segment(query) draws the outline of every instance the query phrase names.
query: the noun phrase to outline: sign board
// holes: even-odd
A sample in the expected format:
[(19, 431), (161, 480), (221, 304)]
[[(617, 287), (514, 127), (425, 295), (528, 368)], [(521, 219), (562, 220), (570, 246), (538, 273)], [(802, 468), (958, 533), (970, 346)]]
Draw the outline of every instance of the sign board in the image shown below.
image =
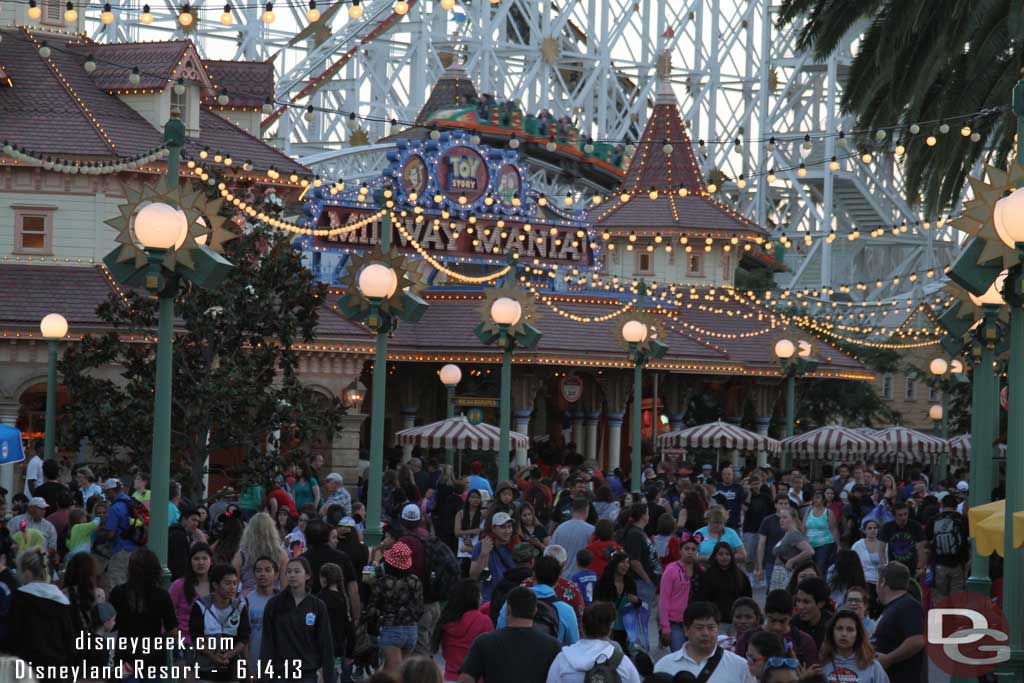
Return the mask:
[[(479, 152), (467, 146), (456, 146), (447, 150), (441, 157), (438, 167), (438, 180), (441, 192), (457, 202), (463, 195), (470, 204), (480, 198), (488, 187), (490, 178), (487, 165)], [(419, 159), (418, 155), (409, 159)]]
[(574, 374), (561, 379), (560, 386), (561, 395), (567, 403), (576, 403), (582, 397), (584, 389), (584, 383), (582, 379)]
[(480, 424), (483, 420), (484, 416), (482, 408), (472, 408), (466, 412), (466, 417), (470, 424), (475, 425)]
[(454, 402), (456, 406), (463, 407), (493, 408), (497, 408), (499, 404), (498, 398), (476, 397), (455, 397)]

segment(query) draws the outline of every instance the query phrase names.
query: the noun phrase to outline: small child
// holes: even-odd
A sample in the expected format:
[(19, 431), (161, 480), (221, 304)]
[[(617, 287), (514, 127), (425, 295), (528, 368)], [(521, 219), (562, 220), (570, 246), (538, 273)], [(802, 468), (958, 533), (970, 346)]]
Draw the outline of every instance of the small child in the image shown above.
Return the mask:
[(100, 498), (91, 497), (88, 503), (88, 507), (91, 511), (93, 516), (90, 520), (87, 511), (80, 508), (73, 507), (69, 514), (69, 535), (67, 540), (68, 558), (82, 552), (90, 552), (94, 543), (96, 531), (104, 520), (109, 505)]
[(581, 593), (583, 597), (585, 605), (590, 605), (593, 600), (594, 587), (598, 579), (598, 575), (593, 571), (589, 569), (593, 561), (593, 555), (591, 551), (586, 548), (581, 548), (576, 555), (576, 563), (580, 570), (574, 574), (571, 579)]

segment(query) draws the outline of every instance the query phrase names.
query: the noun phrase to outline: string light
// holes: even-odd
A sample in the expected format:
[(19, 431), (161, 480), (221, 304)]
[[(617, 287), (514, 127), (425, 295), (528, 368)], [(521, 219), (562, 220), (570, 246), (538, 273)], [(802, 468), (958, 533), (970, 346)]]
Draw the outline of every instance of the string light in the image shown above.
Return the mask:
[(73, 23), (77, 21), (79, 15), (77, 10), (75, 8), (73, 2), (70, 0), (66, 3), (66, 9), (63, 16), (66, 22)]
[(405, 0), (396, 0), (394, 7), (394, 13), (400, 16), (403, 16), (407, 14), (409, 10), (409, 3)]
[(275, 21), (276, 17), (275, 13), (273, 10), (273, 2), (267, 2), (264, 11), (262, 15), (262, 22), (268, 25), (271, 24)]
[(38, 21), (41, 17), (41, 8), (37, 6), (36, 0), (29, 0), (29, 6), (27, 12), (27, 14), (30, 19)]
[(101, 22), (106, 25), (112, 24), (115, 20), (115, 16), (112, 10), (110, 3), (105, 3), (102, 10), (101, 15)]
[(317, 22), (321, 18), (321, 14), (316, 5), (316, 0), (309, 0), (309, 6), (306, 12), (307, 20), (311, 23)]
[(232, 8), (230, 4), (225, 4), (220, 18), (220, 24), (227, 26), (231, 26), (234, 22), (232, 12)]
[(181, 8), (178, 17), (179, 24), (183, 27), (188, 27), (192, 25), (194, 21), (194, 18), (191, 12), (191, 6), (186, 2)]
[(352, 0), (352, 4), (350, 6), (348, 11), (351, 19), (356, 20), (360, 19), (363, 15), (363, 8), (360, 3), (360, 0)]
[(449, 268), (432, 256), (405, 228), (402, 221), (392, 214), (392, 223), (403, 237), (423, 259), (440, 272), (455, 280), (465, 283), (480, 284), (492, 282), (508, 274), (511, 270), (511, 266), (505, 266), (494, 273), (484, 276), (465, 276)]
[(154, 20), (149, 4), (145, 4), (143, 7), (142, 13), (140, 16), (140, 22), (144, 25), (151, 25)]

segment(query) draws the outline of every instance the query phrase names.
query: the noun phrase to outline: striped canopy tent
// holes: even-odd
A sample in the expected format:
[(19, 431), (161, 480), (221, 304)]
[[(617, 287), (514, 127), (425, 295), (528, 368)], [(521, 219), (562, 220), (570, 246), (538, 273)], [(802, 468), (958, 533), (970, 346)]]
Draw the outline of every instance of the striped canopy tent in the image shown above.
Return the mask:
[[(417, 445), (427, 448), (444, 448), (493, 451), (499, 450), (500, 429), (486, 423), (472, 424), (463, 416), (458, 416), (429, 424), (403, 430), (396, 433), (395, 440), (400, 445)], [(510, 430), (510, 447), (514, 449), (527, 448), (529, 444), (528, 436)]]
[(949, 453), (949, 445), (944, 439), (902, 426), (893, 426), (880, 430), (874, 437), (881, 440), (886, 444), (889, 457), (900, 463), (933, 463), (937, 461), (940, 455)]
[(857, 427), (852, 429), (855, 432), (869, 436), (876, 436), (879, 430), (867, 427)]
[(862, 433), (854, 429), (838, 426), (826, 426), (805, 433), (784, 439), (781, 443), (784, 452), (810, 459), (838, 462), (856, 462), (862, 460), (884, 458), (887, 451), (887, 445), (876, 437)]
[[(950, 453), (950, 459), (954, 464), (961, 465), (965, 464), (972, 453), (971, 438), (970, 433), (953, 437), (948, 442)], [(1005, 459), (1006, 455), (1006, 444), (1001, 443), (996, 445), (995, 451), (993, 455), (995, 459)]]
[(767, 436), (752, 432), (722, 421), (718, 421), (663, 434), (658, 437), (659, 445), (663, 448), (687, 449), (700, 448), (725, 450), (756, 453), (757, 452), (778, 453), (780, 449), (780, 442)]

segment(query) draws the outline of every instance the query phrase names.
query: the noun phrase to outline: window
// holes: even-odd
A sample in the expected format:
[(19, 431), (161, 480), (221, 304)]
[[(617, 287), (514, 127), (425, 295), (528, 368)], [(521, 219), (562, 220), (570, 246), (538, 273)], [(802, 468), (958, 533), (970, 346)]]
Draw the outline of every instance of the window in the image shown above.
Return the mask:
[(63, 15), (65, 8), (65, 4), (63, 4), (57, 0), (47, 0), (45, 4), (44, 23), (51, 24), (63, 24)]
[(892, 373), (885, 373), (882, 377), (882, 398), (885, 400), (893, 400), (894, 396), (894, 379)]
[(635, 255), (637, 256), (636, 271), (637, 274), (653, 274), (653, 254), (646, 252), (639, 252)]
[(929, 402), (934, 403), (940, 402), (942, 399), (942, 393), (940, 388), (936, 386), (929, 387), (929, 394), (928, 398)]
[(172, 110), (177, 109), (181, 115), (182, 120), (186, 120), (189, 114), (188, 109), (188, 105), (189, 87), (186, 86), (180, 95), (175, 92), (174, 87), (171, 88), (171, 93), (170, 106)]
[(722, 275), (723, 281), (727, 282), (731, 281), (732, 277), (733, 277), (731, 261), (731, 253), (723, 253), (722, 265), (723, 271)]
[(687, 274), (695, 276), (703, 276), (703, 254), (693, 253), (688, 254), (687, 269)]
[(907, 376), (905, 383), (904, 400), (910, 402), (917, 400), (917, 382), (913, 379)]
[(38, 254), (52, 254), (52, 220), (55, 209), (39, 207), (15, 207), (15, 242), (14, 249), (15, 253)]

